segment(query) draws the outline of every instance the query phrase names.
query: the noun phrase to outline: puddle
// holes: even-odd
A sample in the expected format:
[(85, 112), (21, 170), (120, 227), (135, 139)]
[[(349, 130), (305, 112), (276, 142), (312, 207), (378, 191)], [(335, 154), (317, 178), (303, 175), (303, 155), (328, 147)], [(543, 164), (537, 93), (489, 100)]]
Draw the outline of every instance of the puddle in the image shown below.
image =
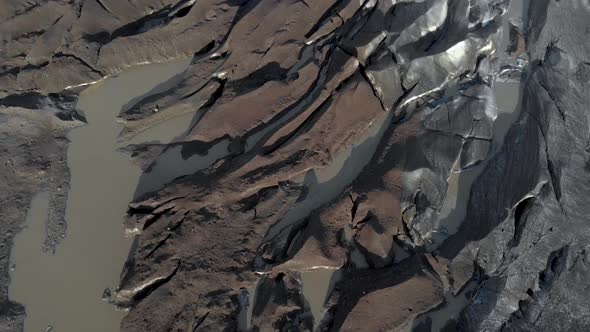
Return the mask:
[(508, 9), (503, 18), (503, 27), (502, 38), (498, 47), (499, 52), (506, 52), (510, 42), (510, 28), (511, 24), (522, 29), (523, 27), (523, 18), (526, 10), (528, 10), (528, 5), (527, 1), (523, 0), (510, 0), (510, 4)]
[[(314, 210), (334, 199), (354, 180), (372, 158), (383, 135), (391, 123), (392, 112), (376, 119), (359, 143), (341, 152), (334, 158), (329, 166), (308, 173), (303, 180), (309, 187), (309, 192), (306, 198), (289, 211), (282, 220), (270, 228), (266, 237), (271, 238), (298, 221), (302, 220)], [(332, 287), (339, 278), (339, 272), (334, 269), (320, 267), (300, 273), (303, 286), (303, 294), (309, 305), (316, 327), (324, 315), (324, 303)], [(366, 264), (363, 256), (359, 253), (354, 262), (364, 268)]]
[[(71, 172), (70, 189), (66, 212), (68, 235), (53, 255), (40, 251), (45, 228), (40, 226), (43, 212), (37, 197), (33, 201), (31, 213), (32, 226), (21, 233), (15, 242), (12, 259), (16, 266), (11, 276), (12, 280), (9, 290), (10, 298), (25, 305), (26, 309), (25, 332), (41, 332), (50, 327), (59, 332), (101, 332), (120, 331), (120, 322), (125, 313), (102, 301), (101, 297), (104, 289), (118, 285), (120, 273), (133, 239), (125, 237), (122, 224), (128, 203), (132, 198), (142, 171), (130, 162), (123, 153), (117, 152), (117, 137), (123, 125), (115, 120), (122, 106), (133, 98), (145, 94), (162, 82), (171, 78), (186, 68), (189, 59), (169, 63), (141, 66), (104, 80), (83, 91), (78, 106), (87, 117), (88, 125), (72, 130), (68, 136), (71, 141), (68, 151), (68, 162)], [(183, 130), (176, 128), (176, 136)]]
[[(472, 184), (484, 170), (493, 153), (497, 153), (502, 146), (505, 136), (512, 125), (517, 119), (520, 113), (518, 106), (520, 94), (520, 81), (496, 80), (493, 86), (498, 115), (493, 125), (493, 134), (492, 149), (487, 159), (475, 166), (461, 171), (453, 171), (448, 180), (448, 186), (446, 198), (440, 211), (438, 226), (431, 234), (432, 243), (428, 245), (429, 249), (433, 249), (440, 244), (449, 236), (455, 233), (465, 218)], [(509, 41), (509, 22), (517, 22), (521, 19), (527, 7), (525, 0), (511, 0), (509, 8), (504, 18), (503, 25), (504, 30), (502, 39), (498, 48), (501, 52), (505, 51)], [(452, 169), (459, 169), (457, 160)]]
[(521, 112), (517, 109), (520, 97), (520, 82), (504, 82), (496, 81), (493, 87), (496, 97), (496, 102), (498, 109), (498, 117), (494, 123), (494, 134), (496, 137), (493, 144), (494, 144), (493, 152), (498, 152), (503, 144), (505, 137), (513, 123), (515, 123)]
[(181, 153), (182, 145), (173, 146), (168, 148), (159, 155), (154, 162), (151, 169), (142, 175), (134, 197), (138, 197), (145, 193), (159, 189), (165, 184), (181, 176), (192, 174), (209, 166), (219, 159), (229, 154), (229, 140), (223, 140), (210, 148), (207, 155), (203, 156), (195, 154), (184, 160)]
[[(520, 98), (520, 81), (496, 80), (493, 86), (498, 115), (493, 125), (493, 138), (491, 152), (487, 159), (476, 166), (459, 172), (453, 172), (448, 181), (449, 185), (445, 202), (439, 214), (440, 218), (438, 224), (443, 231), (439, 233), (433, 232), (432, 237), (433, 242), (428, 249), (433, 250), (449, 236), (455, 233), (465, 219), (472, 185), (482, 172), (493, 155), (499, 151), (503, 145), (504, 139), (510, 128), (518, 119), (520, 112), (519, 104)], [(412, 328), (417, 329), (419, 325), (424, 324), (430, 325), (430, 331), (436, 332), (441, 331), (449, 321), (459, 318), (461, 312), (470, 302), (470, 294), (477, 286), (477, 282), (472, 282), (455, 297), (450, 291), (445, 294), (445, 303), (442, 307), (415, 320)], [(527, 9), (528, 2), (521, 0), (513, 0), (505, 17), (504, 24), (505, 34), (498, 49), (504, 52), (508, 43), (508, 37), (509, 21), (518, 22)], [(456, 164), (453, 168), (459, 168)]]
[[(355, 145), (339, 153), (332, 161), (329, 166), (309, 172), (302, 181), (309, 186), (309, 192), (306, 198), (289, 211), (281, 221), (271, 227), (265, 238), (272, 238), (295, 223), (302, 220), (313, 211), (337, 197), (358, 175), (372, 158), (383, 135), (391, 123), (392, 112), (377, 118), (361, 139), (361, 143)], [(311, 270), (300, 272), (303, 286), (303, 294), (306, 299), (317, 327), (323, 316), (324, 312), (324, 302), (335, 283), (339, 278), (338, 269), (318, 267)], [(360, 267), (368, 266), (359, 252), (355, 260)]]
[(302, 283), (303, 296), (307, 301), (314, 320), (314, 326), (317, 327), (325, 312), (324, 305), (335, 284), (340, 278), (340, 270), (324, 268), (316, 268), (311, 270), (300, 272), (300, 276)]
[(289, 211), (281, 221), (271, 227), (268, 232), (266, 238), (272, 238), (288, 227), (308, 216), (312, 211), (329, 202), (339, 195), (358, 175), (371, 159), (376, 150), (378, 144), (391, 122), (392, 116), (391, 112), (385, 116), (376, 119), (362, 139), (360, 143), (339, 153), (328, 167), (315, 170), (308, 173), (303, 181), (309, 186), (309, 192), (306, 198)]
[(364, 255), (360, 250), (356, 244), (355, 244), (350, 251), (350, 259), (351, 261), (354, 265), (356, 269), (367, 269), (370, 267)]
[[(517, 119), (520, 113), (518, 106), (520, 94), (520, 82), (516, 80), (503, 80), (497, 79), (493, 86), (497, 108), (498, 116), (493, 125), (493, 133), (492, 150), (487, 159), (475, 166), (461, 171), (453, 171), (448, 180), (448, 186), (446, 198), (440, 211), (438, 225), (430, 235), (431, 242), (427, 247), (432, 250), (439, 245), (449, 236), (455, 233), (465, 218), (472, 184), (484, 170), (493, 153), (497, 153), (502, 146), (505, 136), (512, 125)], [(503, 20), (503, 34), (498, 49), (503, 57), (509, 42), (509, 36), (510, 22), (516, 23), (520, 22), (528, 7), (527, 0), (512, 0)], [(457, 160), (452, 169), (459, 169)]]
[[(466, 217), (470, 194), (472, 185), (483, 171), (494, 153), (498, 152), (502, 146), (505, 136), (512, 125), (517, 119), (520, 113), (517, 109), (520, 95), (520, 82), (504, 82), (496, 81), (493, 87), (497, 106), (498, 116), (493, 125), (493, 133), (492, 148), (490, 154), (486, 159), (475, 166), (461, 171), (453, 171), (448, 180), (448, 186), (446, 198), (439, 213), (439, 220), (436, 227), (429, 236), (432, 241), (428, 247), (432, 251), (439, 245), (449, 236), (456, 232)], [(453, 168), (458, 169), (458, 160)]]
[[(496, 80), (493, 87), (498, 116), (493, 125), (493, 133), (492, 148), (488, 157), (478, 165), (461, 171), (453, 171), (448, 180), (448, 186), (446, 198), (440, 211), (436, 229), (430, 234), (429, 250), (433, 250), (452, 234), (456, 233), (466, 216), (472, 185), (484, 170), (492, 156), (501, 149), (506, 135), (510, 128), (517, 120), (520, 114), (519, 104), (520, 96), (520, 81)], [(430, 331), (435, 332), (442, 331), (449, 322), (458, 319), (462, 311), (470, 302), (470, 296), (473, 290), (477, 287), (477, 283), (471, 282), (457, 296), (453, 296), (452, 292), (447, 291), (445, 295), (445, 303), (439, 308), (416, 319), (409, 330), (416, 331)], [(527, 6), (526, 2), (522, 0), (513, 0), (504, 18), (504, 32), (498, 50), (504, 54), (509, 43), (509, 21), (518, 25)], [(459, 169), (458, 160), (452, 169)]]
[(238, 331), (250, 331), (251, 327), (251, 323), (255, 296), (258, 283), (257, 281), (249, 287), (242, 290), (240, 298), (240, 302), (241, 308), (238, 319)]
[(354, 233), (352, 227), (345, 227), (343, 233), (343, 240), (350, 244), (349, 253), (349, 259), (356, 269), (368, 269), (369, 265), (364, 255), (360, 250), (357, 244), (353, 241), (353, 237)]
[(161, 151), (142, 175), (133, 197), (138, 198), (146, 193), (160, 189), (166, 184), (181, 176), (189, 175), (208, 167), (216, 161), (228, 155), (230, 143), (229, 139), (222, 140), (209, 148), (206, 155), (194, 154), (185, 159), (182, 154), (183, 147), (182, 142), (186, 135), (194, 126), (204, 113), (199, 110), (191, 109), (190, 111), (184, 110), (182, 114), (169, 118), (142, 131), (125, 140), (120, 138), (121, 146), (135, 144), (148, 143), (171, 144)]
[(430, 331), (435, 332), (443, 331), (443, 329), (448, 322), (454, 320), (458, 319), (464, 307), (469, 304), (472, 293), (476, 288), (478, 284), (475, 282), (471, 282), (457, 295), (454, 297), (450, 291), (445, 294), (445, 304), (440, 308), (433, 311), (414, 320), (411, 330), (417, 330), (417, 327), (422, 324), (428, 324), (427, 321), (430, 321)]

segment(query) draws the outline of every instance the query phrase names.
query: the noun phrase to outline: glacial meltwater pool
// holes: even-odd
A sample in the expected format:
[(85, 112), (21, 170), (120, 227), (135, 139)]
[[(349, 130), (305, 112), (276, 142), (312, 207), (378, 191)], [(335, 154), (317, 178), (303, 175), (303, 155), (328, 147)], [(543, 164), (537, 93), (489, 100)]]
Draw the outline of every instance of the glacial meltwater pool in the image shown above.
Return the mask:
[[(159, 84), (182, 72), (188, 66), (189, 58), (168, 63), (138, 66), (113, 77), (107, 78), (82, 91), (77, 108), (83, 111), (88, 121), (87, 125), (72, 130), (68, 136), (71, 141), (68, 152), (68, 163), (71, 173), (70, 189), (66, 212), (68, 227), (67, 236), (57, 248), (55, 254), (41, 252), (41, 246), (44, 238), (47, 202), (47, 195), (42, 193), (35, 196), (31, 205), (25, 229), (17, 235), (10, 259), (15, 267), (11, 273), (10, 298), (26, 306), (25, 332), (42, 332), (48, 330), (59, 332), (119, 332), (120, 321), (126, 313), (101, 300), (103, 289), (116, 287), (123, 264), (128, 254), (132, 239), (124, 236), (122, 224), (128, 204), (132, 199), (141, 174), (139, 167), (133, 165), (127, 156), (116, 150), (121, 146), (116, 139), (123, 125), (115, 120), (122, 106), (134, 98), (144, 95)], [(180, 136), (187, 128), (168, 127)]]

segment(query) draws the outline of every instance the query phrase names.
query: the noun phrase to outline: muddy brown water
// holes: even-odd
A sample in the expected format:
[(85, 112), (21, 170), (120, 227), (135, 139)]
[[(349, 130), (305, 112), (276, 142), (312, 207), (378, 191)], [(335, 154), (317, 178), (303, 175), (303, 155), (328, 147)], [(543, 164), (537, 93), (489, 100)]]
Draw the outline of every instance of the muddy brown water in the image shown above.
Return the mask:
[[(116, 287), (122, 267), (133, 239), (124, 236), (122, 222), (129, 202), (132, 198), (141, 174), (140, 169), (132, 164), (125, 155), (117, 151), (117, 137), (123, 125), (115, 120), (121, 107), (134, 98), (147, 93), (159, 84), (183, 71), (189, 63), (187, 59), (168, 63), (140, 66), (99, 82), (82, 92), (78, 106), (86, 115), (89, 124), (72, 130), (68, 136), (71, 141), (68, 152), (68, 162), (71, 172), (71, 185), (66, 212), (68, 234), (54, 254), (41, 252), (41, 245), (44, 235), (46, 212), (46, 195), (37, 195), (31, 205), (27, 222), (28, 227), (17, 236), (10, 259), (15, 266), (11, 274), (10, 298), (25, 305), (26, 309), (25, 332), (42, 332), (51, 327), (58, 332), (103, 332), (120, 331), (120, 321), (126, 313), (100, 300), (105, 287)], [(172, 133), (164, 135), (169, 138), (173, 134), (182, 134), (186, 127), (167, 126)], [(163, 135), (160, 127), (157, 136)]]
[(430, 331), (435, 332), (443, 331), (448, 322), (454, 320), (458, 320), (462, 310), (470, 303), (471, 297), (473, 292), (476, 291), (477, 286), (477, 282), (472, 281), (459, 293), (454, 296), (450, 291), (445, 294), (444, 304), (441, 307), (434, 310), (428, 314), (414, 320), (414, 321), (411, 325), (411, 330), (417, 330), (418, 325), (425, 323), (428, 319), (430, 322)]
[(303, 290), (303, 295), (306, 300), (313, 317), (315, 329), (317, 328), (325, 313), (324, 305), (337, 281), (341, 278), (341, 271), (336, 269), (318, 268), (299, 273), (300, 274)]
[(147, 192), (150, 192), (159, 189), (163, 183), (168, 183), (178, 177), (184, 175), (191, 174), (199, 170), (203, 169), (212, 164), (217, 160), (227, 155), (229, 150), (229, 140), (226, 139), (221, 141), (210, 148), (207, 155), (202, 156), (195, 154), (185, 159), (182, 156), (182, 147), (178, 145), (167, 148), (153, 163), (151, 169), (142, 175), (134, 196), (138, 197)]

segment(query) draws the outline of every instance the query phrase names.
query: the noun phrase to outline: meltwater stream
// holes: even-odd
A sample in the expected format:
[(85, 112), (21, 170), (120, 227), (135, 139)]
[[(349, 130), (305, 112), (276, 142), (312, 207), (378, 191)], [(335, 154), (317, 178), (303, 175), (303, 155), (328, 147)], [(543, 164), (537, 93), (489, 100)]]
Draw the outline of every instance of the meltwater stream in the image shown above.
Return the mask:
[[(106, 287), (114, 287), (118, 284), (120, 272), (129, 250), (132, 239), (124, 236), (122, 224), (128, 203), (133, 197), (141, 172), (139, 168), (131, 163), (125, 155), (117, 151), (117, 137), (123, 125), (115, 120), (122, 106), (134, 98), (145, 94), (162, 82), (180, 73), (187, 67), (188, 59), (169, 63), (140, 66), (95, 84), (81, 93), (78, 106), (85, 114), (88, 124), (69, 133), (68, 163), (71, 173), (70, 189), (66, 213), (68, 234), (54, 254), (42, 252), (41, 246), (44, 235), (43, 195), (38, 195), (31, 206), (27, 220), (27, 228), (17, 236), (11, 257), (15, 267), (11, 275), (10, 298), (26, 306), (25, 332), (42, 332), (48, 330), (59, 332), (114, 332), (120, 330), (120, 322), (125, 313), (102, 301), (100, 296)], [(180, 134), (187, 128), (169, 128)]]

